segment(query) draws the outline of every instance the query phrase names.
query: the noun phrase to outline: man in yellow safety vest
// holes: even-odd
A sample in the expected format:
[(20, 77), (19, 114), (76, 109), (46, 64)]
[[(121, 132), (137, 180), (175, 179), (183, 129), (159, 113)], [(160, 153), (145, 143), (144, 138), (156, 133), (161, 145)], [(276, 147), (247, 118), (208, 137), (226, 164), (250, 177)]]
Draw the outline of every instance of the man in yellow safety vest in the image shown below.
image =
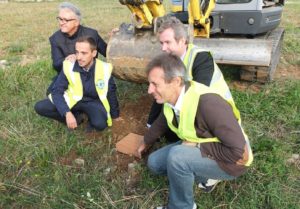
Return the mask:
[[(228, 86), (224, 79), (223, 75), (218, 66), (215, 62), (210, 52), (202, 50), (198, 47), (190, 43), (189, 42), (188, 34), (187, 30), (183, 24), (177, 18), (173, 17), (165, 17), (160, 25), (158, 29), (158, 38), (160, 42), (162, 51), (176, 55), (181, 58), (186, 68), (189, 80), (193, 80), (205, 85), (213, 89), (222, 90), (222, 94), (227, 98), (232, 98), (232, 96)], [(154, 102), (151, 108), (147, 123), (149, 127), (155, 120), (158, 116), (161, 110), (161, 105)]]
[(119, 118), (119, 107), (116, 95), (116, 86), (112, 76), (111, 77), (112, 65), (95, 58), (97, 54), (96, 42), (92, 37), (84, 36), (78, 39), (75, 44), (76, 52), (76, 62), (65, 60), (63, 64), (63, 69), (60, 73), (47, 99), (45, 99), (36, 103), (35, 108), (36, 112), (41, 115), (47, 117), (66, 123), (69, 129), (75, 129), (81, 121), (80, 117), (75, 117), (82, 115), (82, 113), (86, 114), (88, 118), (88, 122), (87, 131), (97, 130), (100, 131), (112, 125), (112, 118), (114, 119)]
[(217, 182), (221, 180), (231, 180), (236, 178), (246, 172), (247, 168), (253, 162), (253, 156), (248, 138), (241, 125), (241, 121), (239, 112), (231, 98), (226, 98), (221, 90), (213, 89), (194, 81), (190, 81), (186, 76), (185, 67), (179, 57), (171, 54), (162, 54), (153, 59), (148, 65), (147, 72), (149, 84), (148, 93), (152, 95), (158, 104), (163, 104), (163, 110), (145, 135), (143, 141), (137, 149), (137, 153), (141, 158), (141, 153), (150, 145), (154, 143), (165, 131), (169, 127), (180, 139), (180, 141), (170, 144), (150, 154), (148, 161), (148, 166), (150, 170), (156, 174), (167, 175), (169, 182), (169, 194), (167, 206), (156, 208), (183, 209), (195, 209), (197, 208), (194, 198), (193, 188), (194, 180), (204, 191), (209, 192), (213, 190)]

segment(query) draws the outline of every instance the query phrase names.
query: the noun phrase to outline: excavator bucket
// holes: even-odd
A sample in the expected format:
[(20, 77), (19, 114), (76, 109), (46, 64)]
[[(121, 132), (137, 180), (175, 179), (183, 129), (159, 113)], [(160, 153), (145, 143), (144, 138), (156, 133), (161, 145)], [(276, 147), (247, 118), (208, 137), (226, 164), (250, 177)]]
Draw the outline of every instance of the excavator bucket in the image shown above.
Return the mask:
[(210, 39), (195, 39), (194, 44), (207, 51), (211, 51), (214, 58), (217, 63), (222, 64), (245, 65), (267, 66), (270, 64), (271, 56), (272, 45), (272, 41), (268, 40), (247, 39), (221, 38), (212, 38)]
[[(283, 29), (277, 27), (277, 29), (265, 35), (249, 39), (234, 37), (236, 38), (215, 38), (213, 37), (209, 39), (199, 38), (194, 38), (193, 43), (203, 49), (211, 52), (216, 62), (220, 64), (240, 65), (248, 73), (241, 75), (241, 79), (266, 82), (272, 79), (273, 73), (279, 60), (279, 56), (273, 56), (280, 51), (280, 45), (283, 35)], [(121, 27), (119, 32), (115, 33), (110, 39), (108, 43), (107, 56), (108, 61), (112, 63), (114, 67), (113, 74), (118, 78), (129, 81), (140, 83), (147, 82), (145, 67), (149, 61), (157, 55), (162, 52), (160, 48), (160, 44), (156, 36), (152, 31), (141, 31), (141, 34), (132, 27), (126, 27)]]

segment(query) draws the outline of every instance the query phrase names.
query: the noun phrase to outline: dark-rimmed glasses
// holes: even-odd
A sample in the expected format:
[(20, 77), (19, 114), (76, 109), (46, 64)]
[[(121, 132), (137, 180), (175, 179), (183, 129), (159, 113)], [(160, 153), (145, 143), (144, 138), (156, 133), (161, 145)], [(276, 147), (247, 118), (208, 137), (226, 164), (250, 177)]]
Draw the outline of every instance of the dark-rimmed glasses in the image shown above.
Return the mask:
[(68, 22), (76, 20), (77, 19), (69, 19), (58, 17), (56, 17), (56, 20), (63, 23), (68, 23)]

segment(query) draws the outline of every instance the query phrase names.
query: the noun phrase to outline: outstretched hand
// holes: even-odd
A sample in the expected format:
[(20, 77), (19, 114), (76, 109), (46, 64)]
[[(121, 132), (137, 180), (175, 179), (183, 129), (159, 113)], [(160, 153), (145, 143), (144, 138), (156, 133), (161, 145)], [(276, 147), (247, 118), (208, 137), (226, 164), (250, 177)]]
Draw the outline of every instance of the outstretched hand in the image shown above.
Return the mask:
[(67, 126), (69, 129), (73, 129), (77, 128), (77, 123), (76, 119), (72, 113), (73, 112), (67, 112), (66, 115), (66, 122)]
[(142, 141), (138, 148), (136, 152), (136, 156), (140, 159), (142, 158), (142, 153), (146, 150), (147, 146), (144, 141)]
[(76, 61), (76, 55), (75, 54), (71, 54), (69, 55), (64, 59), (67, 60), (73, 63)]
[(121, 117), (120, 117), (113, 119), (113, 121), (120, 122), (120, 121), (124, 121), (125, 120)]
[(113, 28), (108, 34), (110, 38), (114, 33), (115, 33), (119, 31), (119, 28)]

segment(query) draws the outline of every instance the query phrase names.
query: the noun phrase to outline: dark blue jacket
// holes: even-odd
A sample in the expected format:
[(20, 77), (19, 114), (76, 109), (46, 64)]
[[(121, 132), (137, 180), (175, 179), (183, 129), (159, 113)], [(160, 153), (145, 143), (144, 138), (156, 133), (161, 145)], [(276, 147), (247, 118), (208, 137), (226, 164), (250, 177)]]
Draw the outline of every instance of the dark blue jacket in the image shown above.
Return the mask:
[[(83, 97), (81, 102), (98, 101), (102, 104), (97, 93), (94, 80), (95, 72), (95, 60), (88, 72), (84, 70), (79, 66), (77, 60), (74, 66), (73, 71), (81, 73), (80, 75), (83, 87)], [(63, 96), (65, 91), (68, 87), (68, 81), (63, 71), (61, 71), (56, 81), (55, 82), (51, 92), (52, 96), (53, 102), (61, 116), (65, 116), (66, 112), (69, 112), (70, 110)], [(110, 114), (113, 119), (119, 117), (119, 106), (116, 94), (116, 85), (112, 76), (109, 78), (109, 83), (107, 96), (110, 106)]]
[(51, 51), (52, 63), (53, 67), (57, 72), (58, 74), (62, 69), (62, 64), (66, 57), (71, 54), (75, 54), (75, 44), (78, 38), (82, 37), (83, 36), (88, 36), (92, 37), (95, 41), (97, 45), (97, 51), (105, 57), (106, 57), (106, 51), (107, 45), (99, 35), (97, 31), (93, 29), (86, 27), (80, 25), (76, 33), (70, 37), (66, 34), (61, 32), (60, 30), (56, 31), (49, 39), (51, 47)]

